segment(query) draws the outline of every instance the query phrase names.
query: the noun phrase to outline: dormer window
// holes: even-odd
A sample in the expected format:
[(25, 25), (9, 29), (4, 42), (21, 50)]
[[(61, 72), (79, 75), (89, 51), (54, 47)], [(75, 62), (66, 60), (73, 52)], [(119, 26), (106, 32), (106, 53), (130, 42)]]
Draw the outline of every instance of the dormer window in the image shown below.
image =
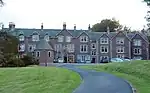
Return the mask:
[(19, 41), (24, 41), (25, 39), (24, 35), (22, 34), (20, 35), (19, 36)]
[(64, 38), (64, 36), (58, 36), (58, 42), (63, 42)]
[(25, 50), (25, 44), (20, 44), (19, 47), (19, 49), (17, 49), (21, 52), (24, 52)]
[(88, 42), (88, 36), (80, 36), (80, 42)]
[(39, 41), (39, 35), (35, 34), (33, 35), (32, 36), (32, 41)]
[(44, 38), (44, 40), (49, 41), (49, 35), (46, 35)]

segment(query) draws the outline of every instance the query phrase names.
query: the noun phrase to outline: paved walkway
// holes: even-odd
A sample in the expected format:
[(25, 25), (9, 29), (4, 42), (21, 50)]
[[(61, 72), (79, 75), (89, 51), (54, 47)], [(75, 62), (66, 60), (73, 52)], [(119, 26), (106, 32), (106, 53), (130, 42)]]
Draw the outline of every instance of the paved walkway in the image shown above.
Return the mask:
[(83, 82), (81, 84), (73, 93), (132, 93), (132, 90), (128, 83), (126, 82), (122, 79), (110, 74), (100, 72), (89, 70), (85, 70), (78, 68), (75, 67), (75, 65), (67, 64), (63, 65), (59, 65), (59, 67), (68, 68), (66, 69), (72, 70), (78, 73), (79, 73), (83, 80)]

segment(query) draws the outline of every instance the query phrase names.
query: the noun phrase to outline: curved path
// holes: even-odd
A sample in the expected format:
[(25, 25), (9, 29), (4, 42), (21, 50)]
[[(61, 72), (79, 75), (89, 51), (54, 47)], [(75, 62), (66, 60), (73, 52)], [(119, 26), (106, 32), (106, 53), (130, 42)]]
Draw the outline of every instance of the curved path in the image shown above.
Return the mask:
[(99, 72), (91, 70), (85, 70), (78, 68), (75, 67), (75, 65), (67, 64), (63, 65), (60, 65), (57, 67), (61, 67), (66, 68), (70, 70), (72, 70), (80, 74), (80, 75), (83, 80), (83, 81), (80, 86), (76, 89), (75, 90), (73, 93), (133, 93), (132, 90), (131, 86), (125, 81), (124, 80), (113, 75), (101, 72)]

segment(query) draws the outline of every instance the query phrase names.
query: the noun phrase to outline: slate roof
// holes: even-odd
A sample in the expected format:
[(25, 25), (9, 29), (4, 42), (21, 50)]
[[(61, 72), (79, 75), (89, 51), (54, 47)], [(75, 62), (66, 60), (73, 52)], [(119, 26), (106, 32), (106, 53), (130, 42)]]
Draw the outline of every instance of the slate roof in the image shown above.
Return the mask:
[(50, 45), (46, 40), (43, 39), (38, 42), (37, 43), (37, 48), (36, 46), (37, 51), (39, 49), (44, 49), (53, 50), (53, 49)]
[[(63, 30), (61, 29), (43, 29), (43, 31), (40, 30), (42, 29), (33, 29), (19, 28), (15, 28), (15, 30), (10, 32), (11, 34), (15, 36), (19, 36), (19, 34), (23, 33), (24, 36), (28, 37), (32, 35), (33, 35), (34, 32), (39, 34), (41, 38), (42, 37), (43, 37), (47, 34), (51, 37), (53, 38), (54, 37), (61, 31)], [(68, 30), (73, 36), (74, 37), (78, 37), (81, 33), (86, 32), (89, 36), (92, 41), (94, 41), (98, 39), (99, 39), (99, 37), (103, 34), (107, 32), (91, 32), (87, 30), (77, 30), (75, 31), (71, 29), (68, 29)], [(130, 39), (134, 36), (136, 32), (131, 32), (133, 33), (128, 33), (127, 35), (129, 38)], [(113, 37), (118, 33), (114, 32), (109, 32), (111, 33), (107, 35), (111, 38)], [(146, 35), (145, 35), (141, 33), (138, 33), (146, 40), (148, 40)]]

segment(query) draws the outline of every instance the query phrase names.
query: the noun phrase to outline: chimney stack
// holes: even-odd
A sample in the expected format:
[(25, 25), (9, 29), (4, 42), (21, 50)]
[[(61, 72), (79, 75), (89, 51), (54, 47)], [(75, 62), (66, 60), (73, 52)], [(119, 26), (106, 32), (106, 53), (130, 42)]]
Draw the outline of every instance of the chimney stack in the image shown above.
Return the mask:
[(74, 24), (74, 31), (76, 31), (76, 24)]
[(91, 28), (89, 23), (88, 30), (91, 31)]
[(66, 22), (64, 22), (63, 25), (63, 30), (66, 30)]
[(111, 33), (110, 32), (110, 29), (108, 25), (107, 27), (107, 34)]
[(41, 28), (42, 32), (43, 30), (44, 26), (43, 28), (43, 23), (41, 23)]
[(12, 31), (14, 31), (15, 27), (15, 23), (11, 22), (9, 22), (9, 29)]

